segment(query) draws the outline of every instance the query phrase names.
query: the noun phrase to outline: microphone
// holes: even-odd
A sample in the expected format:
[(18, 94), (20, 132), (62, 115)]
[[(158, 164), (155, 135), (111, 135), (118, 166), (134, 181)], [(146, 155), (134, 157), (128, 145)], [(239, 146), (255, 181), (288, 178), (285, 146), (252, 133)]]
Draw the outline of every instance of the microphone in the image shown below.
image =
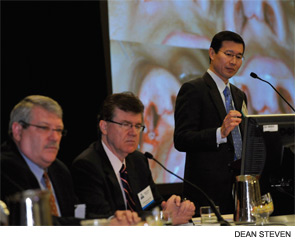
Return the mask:
[(271, 86), (277, 93), (285, 102), (286, 103), (288, 104), (291, 109), (295, 112), (295, 110), (287, 100), (281, 95), (271, 83), (265, 80), (261, 79), (258, 75), (253, 72), (251, 72), (250, 75), (252, 78), (256, 78), (264, 82), (265, 82)]
[(157, 163), (165, 170), (179, 179), (196, 189), (204, 195), (204, 196), (209, 202), (210, 207), (212, 208), (221, 226), (230, 226), (229, 222), (225, 220), (217, 209), (215, 204), (211, 198), (200, 188), (194, 184), (187, 180), (182, 178), (171, 171), (169, 170), (156, 159), (155, 159), (151, 153), (147, 152), (144, 153), (144, 154), (146, 158), (154, 160)]

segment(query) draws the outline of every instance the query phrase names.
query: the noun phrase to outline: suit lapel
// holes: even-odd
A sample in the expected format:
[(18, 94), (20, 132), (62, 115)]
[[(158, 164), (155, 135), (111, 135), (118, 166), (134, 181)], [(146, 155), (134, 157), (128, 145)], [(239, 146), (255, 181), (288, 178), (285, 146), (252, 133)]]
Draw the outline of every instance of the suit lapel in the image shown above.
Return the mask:
[(98, 141), (97, 144), (96, 148), (98, 149), (99, 153), (103, 153), (103, 158), (102, 163), (103, 171), (105, 174), (107, 181), (105, 182), (109, 183), (110, 192), (111, 192), (114, 198), (113, 199), (114, 202), (116, 207), (121, 207), (118, 209), (123, 210), (125, 209), (125, 204), (123, 196), (120, 185), (117, 178), (113, 168), (104, 150), (100, 141)]
[(206, 72), (203, 77), (206, 83), (210, 90), (210, 94), (213, 101), (213, 103), (216, 107), (218, 113), (221, 120), (223, 121), (226, 115), (226, 110), (223, 102), (216, 84), (215, 82), (210, 75)]
[(235, 107), (236, 110), (241, 111), (242, 107), (243, 99), (243, 97), (236, 87), (231, 84), (230, 83), (231, 88), (231, 92)]
[[(121, 211), (125, 209), (125, 204), (123, 196), (120, 185), (112, 167), (113, 166), (104, 166), (104, 171), (106, 175), (107, 180), (108, 178), (107, 182), (110, 183), (111, 191), (112, 192), (114, 197), (116, 198), (112, 199), (115, 201), (116, 205), (116, 207), (121, 207)], [(109, 164), (111, 165), (110, 162)]]
[(48, 174), (51, 182), (54, 189), (56, 200), (60, 210), (61, 216), (64, 216), (65, 214), (65, 210), (67, 207), (67, 203), (65, 203), (65, 199), (61, 197), (66, 194), (64, 194), (60, 184), (61, 180), (63, 180), (63, 177), (59, 174), (58, 169), (56, 169), (54, 163), (48, 168)]
[(138, 197), (138, 193), (139, 193), (143, 190), (139, 190), (141, 189), (141, 185), (139, 184), (140, 180), (140, 179), (138, 176), (138, 169), (134, 166), (134, 162), (136, 162), (136, 160), (134, 160), (134, 158), (129, 155), (126, 158), (126, 166), (128, 174), (129, 182), (132, 192), (132, 197), (136, 205), (136, 210), (138, 211), (142, 211), (142, 208)]
[[(237, 110), (241, 112), (244, 99), (244, 95), (243, 97), (241, 90), (240, 92), (239, 89), (232, 85), (231, 84), (231, 88), (232, 96), (236, 110)], [(243, 129), (244, 125), (243, 127), (243, 120), (242, 123), (239, 125), (242, 136), (243, 135), (244, 127)]]

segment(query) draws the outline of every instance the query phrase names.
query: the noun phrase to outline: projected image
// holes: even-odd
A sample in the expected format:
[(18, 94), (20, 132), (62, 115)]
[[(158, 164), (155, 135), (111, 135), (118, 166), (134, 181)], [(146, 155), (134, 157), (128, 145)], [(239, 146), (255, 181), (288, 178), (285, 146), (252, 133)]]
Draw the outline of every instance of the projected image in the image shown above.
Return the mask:
[[(250, 114), (283, 113), (291, 113), (291, 110), (267, 84), (250, 77), (250, 73), (254, 72), (262, 78), (272, 83), (293, 106), (295, 102), (294, 43), (294, 1), (203, 1), (109, 1), (109, 23), (111, 46), (111, 61), (113, 88), (113, 92), (119, 92), (129, 90), (137, 94), (145, 105), (144, 122), (147, 127), (141, 138), (140, 151), (146, 151), (150, 152), (169, 169), (178, 175), (183, 176), (185, 160), (185, 154), (175, 150), (173, 144), (174, 118), (174, 106), (176, 97), (182, 83), (202, 75), (207, 69), (209, 65), (208, 51), (212, 37), (216, 33), (223, 30), (231, 30), (240, 34), (246, 42), (245, 59), (239, 73), (230, 81), (246, 92), (248, 99), (248, 109)], [(162, 170), (156, 163), (149, 162), (156, 183), (180, 182), (176, 178)]]

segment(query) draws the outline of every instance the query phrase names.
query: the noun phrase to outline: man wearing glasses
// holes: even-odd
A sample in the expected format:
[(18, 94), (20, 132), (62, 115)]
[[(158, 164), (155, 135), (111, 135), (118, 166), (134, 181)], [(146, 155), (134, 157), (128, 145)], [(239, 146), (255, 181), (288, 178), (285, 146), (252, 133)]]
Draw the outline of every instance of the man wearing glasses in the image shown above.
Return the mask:
[[(242, 145), (242, 136), (241, 122), (242, 113), (247, 114), (246, 109), (247, 99), (245, 93), (233, 85), (229, 83), (229, 79), (234, 76), (242, 65), (245, 48), (244, 42), (240, 35), (230, 31), (223, 31), (218, 33), (213, 37), (209, 51), (210, 66), (206, 73), (201, 77), (183, 84), (179, 92), (176, 100), (175, 115), (175, 120), (174, 143), (177, 150), (186, 153), (185, 173), (184, 177), (188, 180), (202, 188), (213, 200), (220, 208), (221, 213), (234, 213), (234, 203), (232, 193), (232, 187), (236, 174), (239, 173), (239, 161), (241, 157)], [(191, 187), (184, 184), (184, 195), (198, 205), (197, 210), (199, 212), (199, 206), (206, 206), (208, 203), (201, 194), (191, 189)], [(235, 169), (237, 165), (237, 173)]]
[(98, 125), (99, 137), (98, 141), (93, 143), (74, 160), (71, 170), (76, 192), (82, 202), (86, 203), (86, 212), (89, 219), (94, 214), (112, 215), (115, 210), (128, 210), (135, 211), (139, 213), (150, 210), (155, 207), (161, 205), (163, 211), (171, 212), (173, 224), (181, 224), (186, 223), (191, 219), (195, 209), (194, 204), (188, 200), (181, 203), (180, 196), (172, 195), (166, 202), (160, 195), (153, 180), (147, 159), (141, 152), (137, 151), (141, 132), (144, 130), (143, 119), (143, 113), (144, 107), (141, 101), (133, 94), (129, 92), (115, 94), (108, 96), (104, 102)]
[[(77, 204), (78, 200), (74, 192), (71, 175), (66, 166), (59, 160), (56, 157), (58, 153), (62, 136), (66, 134), (62, 119), (63, 114), (62, 109), (58, 103), (49, 97), (37, 95), (33, 95), (25, 98), (14, 107), (10, 115), (9, 132), (11, 139), (4, 143), (1, 147), (1, 200), (7, 201), (10, 196), (23, 191), (31, 189), (46, 189), (50, 191), (50, 207), (54, 225), (79, 225), (81, 220), (74, 218), (74, 205)], [(110, 222), (111, 225), (125, 225), (138, 223), (139, 219), (136, 214), (118, 211)], [(18, 223), (16, 219), (11, 222)]]

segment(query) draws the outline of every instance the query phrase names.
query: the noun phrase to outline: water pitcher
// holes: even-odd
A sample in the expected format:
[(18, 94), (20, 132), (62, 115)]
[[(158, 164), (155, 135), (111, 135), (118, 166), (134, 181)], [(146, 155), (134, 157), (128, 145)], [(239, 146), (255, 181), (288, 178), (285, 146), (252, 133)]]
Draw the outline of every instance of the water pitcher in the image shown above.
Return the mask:
[(10, 210), (9, 225), (33, 226), (43, 226), (52, 225), (52, 218), (50, 212), (50, 206), (49, 199), (50, 195), (49, 191), (45, 190), (27, 190), (16, 194), (9, 199), (10, 206)]
[(255, 222), (255, 218), (251, 214), (251, 209), (256, 205), (261, 203), (261, 197), (259, 181), (257, 176), (251, 175), (241, 175), (236, 177), (235, 188), (235, 206), (234, 221), (237, 223), (251, 223)]

